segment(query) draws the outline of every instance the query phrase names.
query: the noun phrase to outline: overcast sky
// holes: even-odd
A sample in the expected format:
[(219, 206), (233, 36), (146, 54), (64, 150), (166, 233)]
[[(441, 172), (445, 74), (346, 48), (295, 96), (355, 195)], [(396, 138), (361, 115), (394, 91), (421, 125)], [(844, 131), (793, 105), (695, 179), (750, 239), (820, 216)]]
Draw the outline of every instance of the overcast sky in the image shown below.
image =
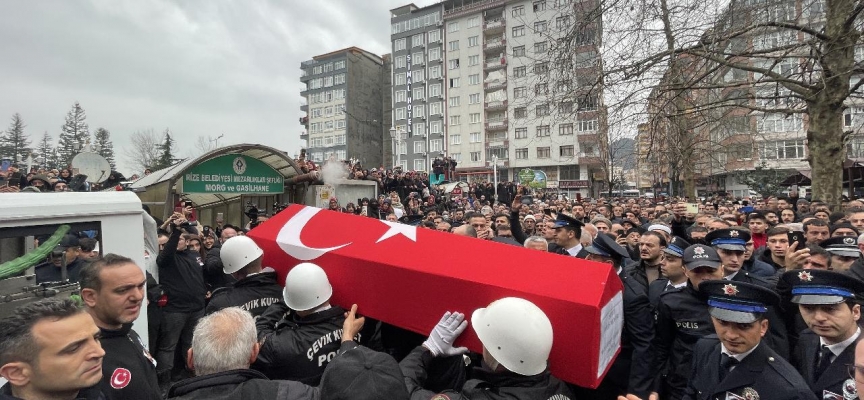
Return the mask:
[[(389, 10), (409, 3), (403, 0), (183, 0), (67, 0), (10, 1), (0, 3), (0, 128), (5, 131), (13, 114), (19, 112), (34, 143), (47, 131), (56, 141), (66, 114), (77, 100), (86, 111), (91, 132), (101, 126), (111, 131), (120, 170), (128, 176), (133, 172), (124, 161), (123, 149), (133, 131), (152, 129), (160, 133), (169, 127), (177, 136), (180, 157), (189, 153), (198, 137), (225, 135), (219, 144), (252, 142), (264, 144), (294, 153), (300, 150), (300, 62), (321, 54), (354, 45), (380, 55), (389, 52)], [(422, 7), (437, 0), (422, 0), (413, 2)]]

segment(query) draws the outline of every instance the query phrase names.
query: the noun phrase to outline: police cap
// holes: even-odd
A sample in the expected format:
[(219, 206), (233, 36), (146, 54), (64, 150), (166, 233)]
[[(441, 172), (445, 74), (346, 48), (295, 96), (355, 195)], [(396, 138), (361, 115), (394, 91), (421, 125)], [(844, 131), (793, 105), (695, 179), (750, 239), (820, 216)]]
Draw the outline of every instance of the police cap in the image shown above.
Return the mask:
[(80, 247), (80, 243), (78, 237), (72, 234), (66, 234), (57, 246), (63, 248), (76, 247)]
[(700, 267), (707, 267), (717, 269), (721, 266), (721, 261), (715, 249), (709, 246), (701, 244), (697, 244), (687, 247), (683, 253), (683, 263), (688, 271)]
[(830, 238), (819, 243), (820, 246), (833, 255), (859, 258), (861, 257), (861, 253), (857, 245), (857, 238), (850, 236), (839, 236)]
[(569, 216), (562, 213), (559, 213), (554, 223), (553, 228), (563, 228), (580, 229), (584, 224), (580, 221), (574, 218)]
[(613, 239), (609, 235), (600, 233), (594, 240), (591, 245), (584, 250), (592, 254), (613, 259), (619, 261), (625, 258), (629, 257), (629, 253)]
[(810, 270), (798, 270), (786, 272), (780, 279), (792, 284), (792, 302), (799, 304), (836, 304), (840, 303), (864, 293), (864, 282), (854, 277), (837, 272), (824, 270), (808, 269)]
[(685, 249), (687, 249), (691, 244), (678, 236), (673, 236), (667, 247), (663, 249), (665, 253), (676, 257), (683, 258)]
[(738, 251), (746, 251), (746, 244), (750, 239), (751, 236), (749, 232), (737, 229), (726, 228), (728, 229), (719, 229), (708, 233), (704, 239), (706, 243), (710, 244), (713, 247), (727, 250)]
[(708, 296), (709, 311), (712, 317), (724, 321), (736, 323), (751, 323), (757, 320), (767, 311), (767, 307), (777, 305), (780, 299), (774, 291), (757, 285), (742, 282), (723, 280), (712, 280), (700, 283), (698, 290)]

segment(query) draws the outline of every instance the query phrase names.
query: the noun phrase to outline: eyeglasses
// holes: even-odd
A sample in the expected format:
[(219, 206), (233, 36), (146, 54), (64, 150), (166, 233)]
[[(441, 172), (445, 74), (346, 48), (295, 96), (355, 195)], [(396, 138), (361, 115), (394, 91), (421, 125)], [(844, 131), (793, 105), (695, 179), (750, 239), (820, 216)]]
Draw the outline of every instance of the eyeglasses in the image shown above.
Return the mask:
[(847, 371), (848, 375), (856, 381), (856, 382), (864, 384), (864, 366), (851, 364), (847, 364)]

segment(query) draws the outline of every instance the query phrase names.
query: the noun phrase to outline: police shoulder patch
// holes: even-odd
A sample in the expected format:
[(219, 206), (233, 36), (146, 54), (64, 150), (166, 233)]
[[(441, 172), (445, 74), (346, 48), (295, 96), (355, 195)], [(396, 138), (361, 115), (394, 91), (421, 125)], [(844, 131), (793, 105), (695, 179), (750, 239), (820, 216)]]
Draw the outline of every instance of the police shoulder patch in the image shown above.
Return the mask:
[(450, 399), (447, 395), (441, 394), (436, 394), (438, 395), (434, 395), (430, 400), (450, 400)]

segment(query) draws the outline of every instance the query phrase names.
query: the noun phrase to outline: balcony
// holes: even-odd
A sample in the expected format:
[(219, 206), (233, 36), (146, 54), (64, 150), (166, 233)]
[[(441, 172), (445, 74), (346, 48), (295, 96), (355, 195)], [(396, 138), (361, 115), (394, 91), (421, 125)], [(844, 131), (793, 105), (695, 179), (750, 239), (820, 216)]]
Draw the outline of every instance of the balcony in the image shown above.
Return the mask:
[(503, 50), (506, 46), (506, 40), (502, 35), (502, 37), (485, 41), (483, 47), (484, 51)]
[(485, 105), (485, 110), (490, 111), (506, 109), (508, 105), (508, 101), (506, 100), (502, 100), (504, 101), (496, 101), (486, 102)]
[(509, 144), (509, 140), (498, 140), (496, 141), (489, 141), (485, 143), (485, 145), (486, 149), (495, 148), (508, 148)]
[(300, 108), (301, 111), (304, 112), (308, 112), (308, 104), (304, 103), (301, 103)]
[(489, 59), (485, 60), (484, 69), (487, 72), (504, 68), (507, 66), (506, 58), (502, 57), (503, 58), (497, 58)]
[(508, 127), (508, 118), (499, 118), (497, 119), (489, 119), (485, 124), (485, 129), (488, 131), (495, 131), (505, 129), (505, 131)]
[(596, 131), (589, 131), (585, 132), (577, 132), (577, 139), (579, 143), (598, 143), (599, 139), (598, 135)]
[(484, 34), (487, 34), (499, 31), (504, 31), (506, 20), (502, 17), (485, 21), (483, 28)]
[(591, 153), (579, 153), (579, 164), (584, 165), (601, 165), (602, 163), (598, 152), (593, 152)]
[(309, 119), (308, 115), (303, 117), (299, 118), (299, 123), (304, 126), (308, 125)]
[(307, 131), (302, 131), (300, 134), (301, 141), (302, 140), (308, 140), (308, 138), (309, 136)]
[(507, 84), (507, 83), (506, 79), (500, 79), (493, 81), (484, 83), (484, 87), (485, 91), (493, 91), (501, 89), (506, 88)]

